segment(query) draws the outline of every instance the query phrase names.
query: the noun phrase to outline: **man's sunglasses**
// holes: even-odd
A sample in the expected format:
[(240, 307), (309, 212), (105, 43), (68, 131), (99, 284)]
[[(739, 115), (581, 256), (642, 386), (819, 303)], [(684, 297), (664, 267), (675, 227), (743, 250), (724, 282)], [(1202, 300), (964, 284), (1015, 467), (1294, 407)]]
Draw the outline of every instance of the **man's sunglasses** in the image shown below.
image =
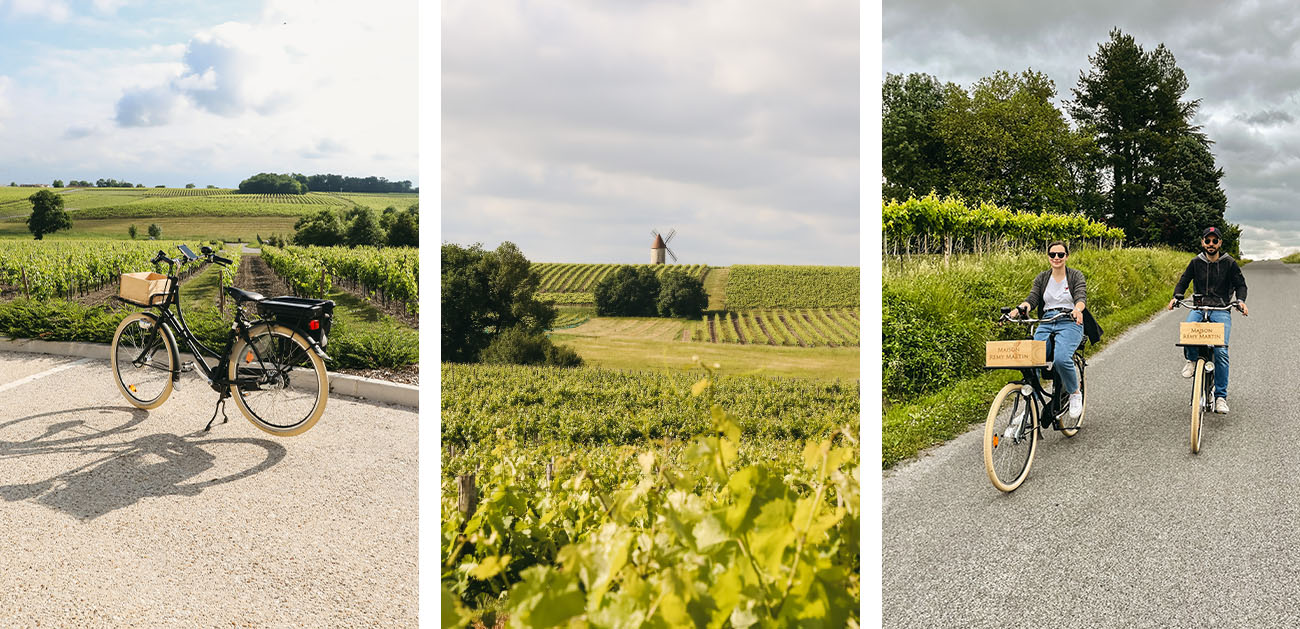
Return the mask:
[(1065, 258), (1068, 254), (1065, 252), (1049, 252), (1048, 254), (1049, 258)]
[(1202, 241), (1206, 244), (1216, 245), (1220, 243), (1220, 239), (1216, 238), (1207, 238)]

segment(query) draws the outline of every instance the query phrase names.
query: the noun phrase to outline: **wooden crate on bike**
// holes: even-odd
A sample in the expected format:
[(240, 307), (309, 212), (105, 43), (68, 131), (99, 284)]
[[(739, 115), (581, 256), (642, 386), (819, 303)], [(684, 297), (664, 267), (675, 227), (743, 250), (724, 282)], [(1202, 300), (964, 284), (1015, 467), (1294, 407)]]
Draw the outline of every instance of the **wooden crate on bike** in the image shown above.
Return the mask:
[(1179, 345), (1225, 345), (1225, 327), (1223, 323), (1205, 322), (1181, 322), (1179, 332)]
[(164, 301), (168, 292), (168, 276), (153, 272), (123, 273), (120, 278), (119, 298), (137, 305), (146, 306), (156, 305)]
[(1047, 365), (1046, 354), (1046, 342), (1033, 340), (1016, 340), (1012, 341), (986, 341), (986, 367), (1039, 367)]

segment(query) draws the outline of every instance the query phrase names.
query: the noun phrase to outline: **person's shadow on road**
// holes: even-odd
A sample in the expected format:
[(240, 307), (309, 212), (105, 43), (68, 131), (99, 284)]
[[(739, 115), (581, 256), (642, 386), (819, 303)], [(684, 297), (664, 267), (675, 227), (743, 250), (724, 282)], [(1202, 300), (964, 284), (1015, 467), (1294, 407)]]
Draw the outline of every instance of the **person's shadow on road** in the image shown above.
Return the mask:
[(120, 439), (148, 417), (147, 411), (130, 407), (94, 407), (43, 413), (0, 423), (0, 465), (30, 457), (65, 455), (69, 459), (95, 455), (92, 461), (36, 482), (0, 485), (0, 497), (6, 501), (31, 500), (81, 519), (91, 519), (136, 503), (147, 497), (195, 496), (205, 488), (245, 478), (272, 467), (285, 457), (286, 451), (282, 445), (265, 439), (208, 437), (202, 432), (184, 436), (164, 433), (148, 434), (132, 440)]

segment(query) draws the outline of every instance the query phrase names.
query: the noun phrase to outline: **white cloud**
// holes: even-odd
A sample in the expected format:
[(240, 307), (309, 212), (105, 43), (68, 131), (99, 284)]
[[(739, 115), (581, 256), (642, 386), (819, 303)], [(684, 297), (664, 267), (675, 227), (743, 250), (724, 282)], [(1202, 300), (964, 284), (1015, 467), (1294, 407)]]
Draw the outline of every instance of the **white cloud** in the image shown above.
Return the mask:
[(10, 14), (15, 17), (44, 17), (55, 22), (64, 22), (70, 17), (72, 13), (67, 3), (63, 0), (10, 0)]
[(0, 75), (0, 128), (3, 128), (5, 121), (11, 114), (11, 107), (9, 104), (9, 92), (11, 89), (12, 79), (4, 75)]
[[(251, 22), (216, 24), (174, 37), (175, 44), (152, 44), (121, 48), (56, 46), (53, 42), (36, 43), (32, 54), (35, 64), (0, 79), (0, 164), (0, 171), (31, 174), (30, 179), (111, 177), (179, 185), (189, 181), (231, 186), (255, 171), (333, 172), (358, 176), (384, 176), (393, 180), (418, 180), (418, 97), (416, 1), (380, 1), (362, 13), (347, 4), (273, 3)], [(9, 0), (0, 0), (0, 20), (9, 11)]]
[(686, 260), (716, 264), (747, 262), (853, 264), (858, 263), (858, 41), (857, 3), (838, 1), (760, 5), (739, 1), (628, 3), (557, 1), (490, 3), (461, 0), (442, 4), (442, 138), (443, 238), (457, 243), (515, 241), (535, 260), (642, 261), (650, 227), (679, 229), (677, 253)]

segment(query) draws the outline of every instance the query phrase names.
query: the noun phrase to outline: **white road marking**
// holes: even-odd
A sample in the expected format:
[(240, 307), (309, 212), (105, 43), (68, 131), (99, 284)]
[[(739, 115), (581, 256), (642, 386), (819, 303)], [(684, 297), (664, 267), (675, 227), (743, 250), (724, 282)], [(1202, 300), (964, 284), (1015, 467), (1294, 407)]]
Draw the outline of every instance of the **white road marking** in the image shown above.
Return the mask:
[(0, 385), (0, 392), (8, 390), (29, 382), (54, 374), (91, 361), (91, 358), (84, 358), (74, 362), (56, 367), (6, 384)]

